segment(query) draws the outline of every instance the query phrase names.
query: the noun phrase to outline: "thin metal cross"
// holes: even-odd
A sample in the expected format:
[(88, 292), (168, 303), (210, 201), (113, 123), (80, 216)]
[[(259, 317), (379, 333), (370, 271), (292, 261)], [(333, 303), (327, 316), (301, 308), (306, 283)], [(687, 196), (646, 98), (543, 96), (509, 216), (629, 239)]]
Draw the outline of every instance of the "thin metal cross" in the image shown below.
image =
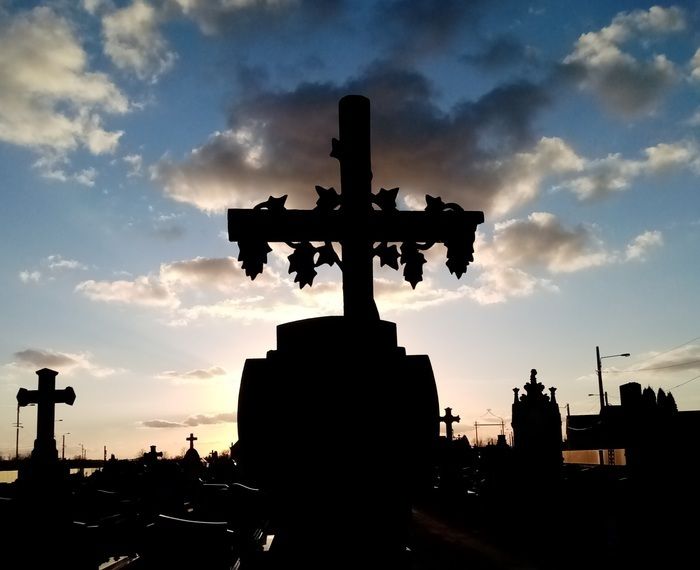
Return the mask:
[[(229, 209), (228, 214), (229, 241), (239, 242), (239, 259), (247, 275), (254, 279), (260, 273), (270, 251), (269, 242), (285, 242), (296, 250), (289, 257), (291, 273), (296, 272), (295, 280), (301, 287), (312, 284), (318, 265), (338, 263), (343, 273), (344, 315), (355, 319), (374, 320), (379, 318), (373, 296), (373, 256), (378, 256), (382, 264), (399, 269), (399, 260), (404, 266), (404, 276), (414, 288), (422, 278), (422, 267), (426, 260), (421, 252), (439, 241), (447, 246), (447, 267), (460, 278), (473, 258), (473, 248), (476, 226), (484, 221), (483, 212), (467, 212), (456, 204), (445, 204), (440, 198), (426, 197), (426, 211), (399, 211), (396, 206), (397, 188), (372, 193), (371, 183), (372, 177), (370, 147), (370, 101), (361, 95), (348, 95), (339, 101), (339, 139), (333, 139), (330, 156), (340, 160), (341, 194), (331, 188), (315, 187), (319, 196), (314, 210), (285, 210), (285, 197), (271, 198), (252, 209)], [(340, 242), (342, 257), (337, 257), (331, 242)], [(402, 242), (400, 253), (391, 242)], [(316, 247), (310, 242), (324, 242), (324, 246)]]

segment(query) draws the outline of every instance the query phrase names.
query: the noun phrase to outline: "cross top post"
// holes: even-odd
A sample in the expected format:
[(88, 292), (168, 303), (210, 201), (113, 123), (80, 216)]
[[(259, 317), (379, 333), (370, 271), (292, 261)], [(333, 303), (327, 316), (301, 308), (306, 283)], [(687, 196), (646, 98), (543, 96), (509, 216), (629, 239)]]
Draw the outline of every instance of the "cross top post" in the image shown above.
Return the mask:
[(448, 407), (445, 410), (445, 415), (440, 417), (440, 422), (445, 423), (446, 427), (446, 437), (448, 441), (453, 440), (453, 429), (452, 424), (460, 422), (460, 415), (454, 416), (452, 414), (452, 408)]
[(55, 418), (55, 403), (65, 403), (72, 406), (76, 398), (75, 392), (71, 386), (61, 390), (56, 390), (56, 377), (59, 372), (46, 368), (36, 371), (38, 378), (38, 390), (28, 390), (24, 388), (20, 388), (16, 396), (19, 408), (33, 404), (37, 404), (37, 435), (32, 453), (32, 459), (48, 460), (57, 459), (58, 455), (54, 436)]
[(194, 436), (193, 437), (193, 433), (190, 433), (189, 437), (186, 438), (186, 441), (189, 441), (190, 447), (190, 449), (193, 449), (194, 443), (198, 438)]
[[(473, 259), (473, 248), (476, 226), (484, 221), (483, 212), (466, 212), (458, 205), (426, 194), (426, 211), (398, 211), (396, 204), (399, 188), (381, 189), (373, 195), (371, 185), (370, 100), (361, 95), (347, 95), (339, 101), (339, 139), (333, 139), (330, 156), (340, 161), (341, 194), (333, 188), (316, 187), (318, 198), (314, 210), (285, 210), (286, 196), (268, 199), (251, 209), (228, 209), (229, 241), (238, 242), (239, 250), (238, 258), (247, 275), (253, 279), (261, 272), (271, 249), (267, 242), (285, 242), (295, 250), (289, 257), (289, 273), (297, 273), (294, 280), (301, 287), (312, 285), (317, 266), (338, 264), (342, 270), (344, 315), (356, 319), (377, 320), (379, 316), (373, 297), (373, 257), (378, 256), (382, 266), (387, 265), (396, 270), (403, 264), (403, 275), (413, 288), (422, 280), (424, 258), (423, 252), (439, 241), (447, 246), (447, 268), (459, 278)], [(340, 243), (342, 257), (337, 255), (332, 242)], [(323, 246), (315, 246), (310, 242), (323, 242)]]

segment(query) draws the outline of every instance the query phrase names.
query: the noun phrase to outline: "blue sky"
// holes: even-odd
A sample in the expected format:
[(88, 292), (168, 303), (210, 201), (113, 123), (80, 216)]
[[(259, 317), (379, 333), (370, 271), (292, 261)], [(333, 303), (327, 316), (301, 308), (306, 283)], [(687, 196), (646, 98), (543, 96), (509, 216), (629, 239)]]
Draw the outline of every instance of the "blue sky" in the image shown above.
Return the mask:
[[(614, 404), (618, 385), (630, 380), (672, 390), (681, 409), (700, 408), (700, 344), (697, 249), (700, 242), (700, 33), (698, 3), (417, 1), (193, 0), (34, 2), (0, 1), (0, 168), (3, 174), (0, 234), (3, 324), (0, 348), (0, 454), (13, 453), (16, 389), (36, 386), (34, 371), (46, 365), (59, 371), (58, 386), (73, 385), (77, 402), (56, 412), (71, 456), (84, 444), (90, 456), (100, 456), (104, 445), (119, 456), (132, 456), (153, 443), (174, 455), (187, 446), (184, 438), (194, 430), (201, 452), (223, 448), (236, 439), (236, 399), (243, 362), (274, 348), (276, 323), (342, 312), (338, 268), (321, 271), (312, 288), (298, 289), (287, 273), (286, 246), (277, 244), (264, 273), (251, 283), (239, 268), (237, 247), (226, 240), (226, 207), (249, 207), (274, 195), (289, 194), (289, 207), (313, 207), (315, 184), (339, 187), (337, 163), (327, 156), (337, 129), (337, 100), (348, 92), (371, 97), (374, 188), (401, 186), (401, 208), (423, 209), (425, 193), (486, 213), (477, 237), (474, 263), (458, 282), (444, 267), (444, 249), (430, 250), (424, 281), (413, 291), (394, 271), (376, 268), (375, 292), (382, 317), (398, 323), (399, 342), (412, 354), (430, 354), (443, 407), (450, 406), (463, 420), (455, 429), (473, 438), (473, 422), (491, 413), (509, 420), (512, 388), (526, 383), (531, 368), (578, 414), (596, 410), (595, 345), (605, 356), (629, 351), (633, 357), (604, 360), (604, 382)], [(21, 451), (32, 448), (35, 412), (22, 411)]]

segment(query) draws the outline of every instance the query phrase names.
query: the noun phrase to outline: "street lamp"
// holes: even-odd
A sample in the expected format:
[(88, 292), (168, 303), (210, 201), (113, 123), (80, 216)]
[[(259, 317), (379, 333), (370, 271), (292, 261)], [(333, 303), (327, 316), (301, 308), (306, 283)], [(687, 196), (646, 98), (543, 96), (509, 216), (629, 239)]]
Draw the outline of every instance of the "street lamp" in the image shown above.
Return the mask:
[(61, 459), (64, 460), (65, 460), (65, 436), (71, 434), (71, 432), (67, 432), (63, 434), (62, 435), (62, 450)]
[(601, 414), (606, 404), (604, 397), (603, 385), (602, 378), (602, 366), (601, 361), (603, 358), (620, 357), (629, 357), (631, 353), (624, 353), (612, 355), (602, 356), (600, 355), (600, 351), (598, 346), (596, 346), (596, 351), (598, 384)]

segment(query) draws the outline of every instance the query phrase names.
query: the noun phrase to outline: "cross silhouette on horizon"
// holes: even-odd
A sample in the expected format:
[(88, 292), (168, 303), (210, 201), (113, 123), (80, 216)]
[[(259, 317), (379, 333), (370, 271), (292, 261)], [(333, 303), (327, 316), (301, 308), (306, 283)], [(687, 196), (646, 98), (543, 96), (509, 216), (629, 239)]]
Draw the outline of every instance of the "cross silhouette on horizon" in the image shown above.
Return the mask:
[[(483, 212), (465, 211), (458, 205), (427, 195), (425, 211), (399, 211), (395, 205), (399, 188), (372, 193), (371, 182), (372, 178), (370, 144), (370, 100), (360, 95), (347, 95), (339, 101), (339, 139), (332, 139), (331, 156), (340, 161), (341, 193), (317, 185), (318, 199), (314, 210), (285, 210), (286, 196), (269, 199), (251, 209), (228, 209), (228, 240), (239, 244), (239, 259), (246, 274), (253, 279), (261, 272), (270, 250), (268, 242), (285, 242), (295, 250), (289, 257), (291, 273), (296, 273), (295, 281), (302, 287), (313, 284), (317, 266), (338, 264), (342, 268), (344, 316), (357, 319), (376, 321), (379, 317), (373, 295), (373, 256), (378, 256), (382, 264), (398, 270), (400, 261), (404, 266), (404, 277), (414, 288), (421, 279), (425, 257), (421, 252), (439, 241), (447, 246), (447, 266), (459, 279), (473, 259), (473, 248), (476, 226), (484, 221)], [(342, 258), (336, 254), (331, 242), (340, 242)], [(400, 253), (390, 242), (401, 242)], [(310, 242), (323, 242), (324, 246), (316, 247)]]
[(198, 440), (199, 439), (192, 434), (194, 433), (190, 433), (189, 437), (186, 438), (186, 441), (189, 441), (190, 447), (190, 449), (193, 449), (194, 441)]

